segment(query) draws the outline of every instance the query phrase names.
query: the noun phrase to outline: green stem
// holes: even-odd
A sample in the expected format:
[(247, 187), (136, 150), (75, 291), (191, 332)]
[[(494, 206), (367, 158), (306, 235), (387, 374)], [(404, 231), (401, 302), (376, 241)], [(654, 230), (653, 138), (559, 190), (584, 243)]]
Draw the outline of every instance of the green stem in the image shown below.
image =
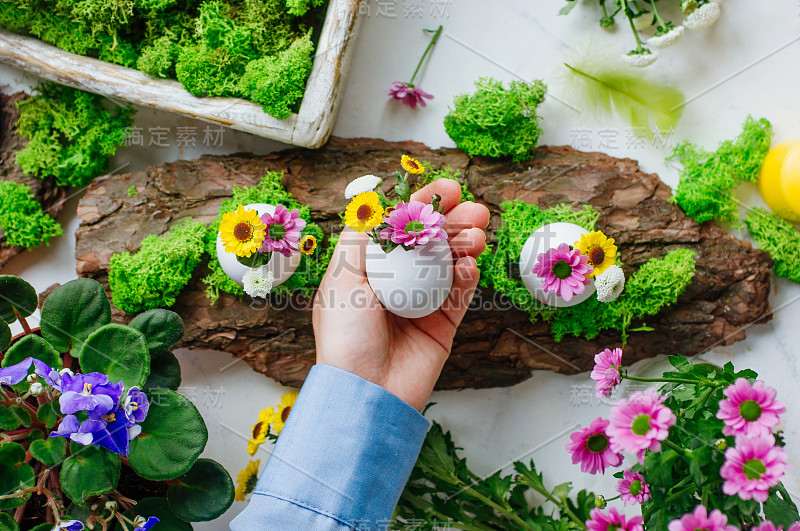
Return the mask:
[(607, 502), (609, 502), (614, 501), (620, 498), (622, 496), (618, 494), (618, 495), (612, 498), (608, 498), (604, 500)]
[(661, 443), (665, 446), (670, 448), (683, 455), (688, 457), (691, 453), (691, 451), (681, 447), (670, 441), (666, 439)]
[(524, 483), (553, 503), (558, 506), (562, 513), (567, 515), (573, 522), (579, 525), (582, 529), (586, 529), (585, 523), (576, 516), (569, 508), (566, 504), (554, 496), (548, 491), (545, 489), (541, 489), (537, 486), (531, 483)]
[(631, 376), (625, 374), (621, 374), (621, 378), (635, 381), (655, 383), (681, 383), (686, 384), (699, 385), (705, 383), (701, 381), (689, 379), (675, 378), (647, 378)]
[[(436, 29), (432, 38), (422, 56), (408, 84), (409, 87), (414, 87), (413, 83), (426, 57), (432, 48), (438, 40), (441, 34), (443, 29), (443, 25), (440, 25), (437, 30)], [(430, 32), (434, 30), (424, 30), (427, 32)]]
[(626, 4), (626, 0), (619, 0), (622, 9), (625, 15), (629, 22), (630, 27), (633, 33), (637, 43), (637, 47), (636, 51), (639, 52), (643, 51), (644, 49), (643, 45), (633, 21), (632, 11)]
[(650, 5), (651, 4), (658, 26), (663, 29), (663, 31), (667, 32), (667, 25), (661, 16), (656, 6), (656, 0), (649, 0)]
[(534, 530), (528, 524), (517, 515), (483, 495), (469, 486), (463, 485), (464, 490), (487, 505), (501, 513), (506, 515), (519, 525), (519, 529)]

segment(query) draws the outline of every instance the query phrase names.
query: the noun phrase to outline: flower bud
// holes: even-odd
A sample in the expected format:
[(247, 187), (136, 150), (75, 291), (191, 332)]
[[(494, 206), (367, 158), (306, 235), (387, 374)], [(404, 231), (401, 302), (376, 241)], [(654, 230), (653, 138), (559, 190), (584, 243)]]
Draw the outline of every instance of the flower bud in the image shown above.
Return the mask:
[(597, 495), (595, 499), (595, 505), (598, 509), (602, 509), (606, 508), (607, 503), (603, 495)]
[(42, 384), (38, 382), (33, 382), (35, 383), (32, 383), (29, 389), (31, 395), (36, 396), (41, 395), (44, 391), (45, 390), (43, 385)]
[(26, 382), (31, 383), (33, 383), (37, 381), (39, 376), (34, 373), (29, 375), (26, 378)]
[(138, 528), (142, 526), (146, 523), (147, 519), (140, 515), (134, 519), (134, 526)]
[(725, 451), (728, 447), (727, 441), (724, 439), (720, 439), (715, 442), (715, 448), (721, 451)]
[(74, 374), (75, 373), (68, 368), (64, 368), (60, 370), (59, 373), (61, 376), (68, 375), (73, 378)]
[(105, 503), (105, 508), (108, 510), (112, 511), (116, 510), (118, 505), (116, 501), (112, 500), (107, 500)]

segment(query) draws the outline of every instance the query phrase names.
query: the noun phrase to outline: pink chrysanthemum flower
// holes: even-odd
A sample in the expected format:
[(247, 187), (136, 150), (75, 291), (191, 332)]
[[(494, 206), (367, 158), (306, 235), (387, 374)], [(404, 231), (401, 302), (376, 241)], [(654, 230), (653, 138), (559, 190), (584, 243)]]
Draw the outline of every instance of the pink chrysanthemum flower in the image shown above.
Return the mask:
[[(756, 526), (752, 527), (750, 531), (784, 531), (783, 526), (777, 526), (770, 521), (766, 521)], [(786, 531), (800, 531), (800, 522), (797, 522), (786, 528)]]
[(639, 473), (628, 469), (623, 472), (623, 478), (617, 483), (617, 491), (620, 495), (621, 500), (625, 503), (637, 504), (641, 504), (650, 498), (649, 486), (645, 482), (643, 476)]
[(381, 231), (380, 237), (406, 247), (413, 247), (417, 245), (425, 245), (431, 240), (442, 240), (447, 239), (447, 233), (442, 227), (446, 220), (444, 215), (434, 210), (432, 205), (417, 201), (411, 201), (407, 203), (398, 203), (384, 221), (390, 225)]
[(767, 386), (760, 380), (751, 385), (749, 381), (744, 378), (739, 378), (723, 391), (726, 398), (719, 402), (719, 410), (716, 417), (724, 421), (723, 434), (734, 436), (742, 434), (755, 437), (770, 435), (773, 427), (779, 423), (779, 415), (786, 411), (783, 402), (775, 400), (776, 392), (774, 388)]
[(734, 525), (727, 525), (727, 516), (720, 511), (715, 509), (709, 515), (704, 505), (698, 505), (695, 509), (693, 513), (687, 513), (679, 519), (671, 521), (668, 526), (668, 531), (739, 531)]
[(574, 295), (583, 294), (586, 285), (590, 283), (589, 275), (593, 272), (593, 267), (588, 264), (588, 256), (582, 255), (578, 249), (571, 249), (568, 244), (564, 243), (555, 248), (538, 254), (537, 261), (532, 270), (534, 274), (543, 279), (543, 291), (555, 293), (566, 301), (570, 301)]
[(725, 455), (725, 461), (720, 470), (720, 477), (725, 480), (722, 486), (722, 491), (729, 496), (737, 495), (744, 500), (752, 499), (761, 503), (765, 502), (769, 495), (768, 490), (778, 484), (781, 480), (787, 467), (787, 457), (783, 448), (775, 445), (775, 441), (772, 435), (760, 437), (737, 436), (735, 446), (726, 450)]
[(623, 351), (618, 348), (612, 350), (606, 349), (594, 356), (595, 365), (591, 374), (591, 378), (597, 382), (596, 387), (596, 397), (610, 397), (613, 389), (621, 382), (621, 377), (620, 370)]
[(299, 211), (296, 209), (289, 211), (282, 205), (277, 205), (274, 214), (267, 213), (261, 216), (261, 220), (265, 223), (266, 236), (259, 251), (262, 253), (273, 252), (278, 252), (287, 257), (291, 256), (292, 251), (298, 251), (298, 246), (301, 235), (301, 231), (306, 227), (306, 221), (299, 217)]
[(395, 81), (388, 92), (389, 96), (399, 101), (413, 109), (416, 109), (418, 104), (419, 106), (426, 107), (425, 99), (433, 99), (434, 96), (426, 92), (420, 88), (403, 82)]
[(659, 396), (653, 388), (635, 392), (627, 399), (622, 399), (614, 406), (610, 415), (610, 424), (607, 431), (611, 441), (611, 447), (618, 452), (625, 451), (636, 454), (640, 462), (643, 462), (645, 450), (659, 451), (661, 446), (660, 442), (667, 438), (669, 429), (677, 420), (673, 412), (667, 407), (663, 405), (664, 398)]
[(643, 516), (638, 516), (628, 519), (625, 515), (620, 513), (614, 508), (610, 508), (609, 513), (605, 514), (599, 509), (595, 508), (590, 511), (590, 519), (585, 522), (589, 531), (643, 531)]
[(611, 450), (610, 442), (605, 430), (609, 424), (608, 420), (597, 418), (589, 426), (569, 435), (571, 440), (565, 447), (572, 455), (573, 465), (580, 462), (582, 472), (591, 474), (604, 473), (607, 466), (616, 467), (622, 463), (623, 456)]

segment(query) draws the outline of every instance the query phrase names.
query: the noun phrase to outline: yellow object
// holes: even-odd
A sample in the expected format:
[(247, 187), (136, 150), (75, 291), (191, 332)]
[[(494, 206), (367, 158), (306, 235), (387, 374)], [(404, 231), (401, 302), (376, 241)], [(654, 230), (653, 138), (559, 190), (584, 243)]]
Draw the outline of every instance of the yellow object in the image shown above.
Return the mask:
[(384, 211), (380, 203), (379, 195), (375, 192), (364, 192), (354, 197), (346, 209), (344, 222), (348, 227), (361, 233), (372, 229), (381, 223)]
[(265, 442), (271, 424), (272, 424), (274, 416), (274, 408), (268, 407), (260, 412), (257, 422), (252, 428), (251, 432), (252, 436), (248, 441), (247, 451), (249, 455), (254, 456), (259, 446)]
[(765, 158), (760, 171), (758, 187), (764, 201), (774, 213), (791, 221), (800, 221), (800, 215), (794, 212), (787, 201), (784, 192), (782, 180), (782, 167), (789, 150), (800, 143), (800, 137), (782, 143), (770, 150)]
[(273, 418), (273, 428), (276, 434), (280, 434), (298, 397), (300, 391), (293, 391), (283, 395), (281, 399), (281, 404), (277, 405)]
[(424, 173), (425, 169), (417, 160), (407, 155), (402, 155), (401, 160), (401, 164), (404, 169), (409, 173), (414, 175), (418, 175)]
[(315, 250), (317, 246), (317, 242), (316, 238), (312, 235), (306, 235), (300, 240), (299, 245), (300, 250), (303, 254), (307, 255), (311, 255)]
[(582, 235), (580, 241), (575, 242), (574, 247), (578, 249), (581, 254), (589, 257), (589, 263), (593, 268), (593, 272), (589, 275), (590, 277), (598, 275), (602, 273), (611, 266), (616, 264), (617, 247), (614, 245), (615, 240), (607, 237), (600, 231), (596, 231)]
[(239, 472), (237, 479), (238, 484), (235, 490), (235, 495), (234, 499), (237, 501), (245, 501), (245, 496), (253, 491), (257, 483), (257, 475), (260, 464), (260, 460), (256, 461), (250, 461), (246, 467)]
[(260, 248), (266, 236), (266, 225), (260, 218), (256, 210), (247, 210), (240, 204), (237, 210), (223, 215), (219, 230), (226, 252), (231, 252), (242, 257), (249, 257)]
[(792, 212), (788, 216), (772, 209), (778, 214), (793, 222), (800, 222), (800, 141), (796, 141), (788, 150), (783, 161), (781, 168), (781, 181), (784, 200)]

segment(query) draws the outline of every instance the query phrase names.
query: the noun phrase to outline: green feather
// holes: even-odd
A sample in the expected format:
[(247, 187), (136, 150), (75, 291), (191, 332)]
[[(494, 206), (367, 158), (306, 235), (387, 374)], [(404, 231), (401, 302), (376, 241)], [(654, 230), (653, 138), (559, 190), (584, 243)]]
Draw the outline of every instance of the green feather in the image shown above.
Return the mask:
[(568, 70), (570, 88), (576, 91), (580, 101), (594, 111), (609, 114), (612, 110), (630, 122), (633, 127), (644, 131), (648, 138), (652, 138), (653, 131), (667, 132), (673, 128), (681, 116), (685, 101), (682, 92), (674, 87), (665, 85), (648, 78), (641, 69), (631, 67), (616, 58), (604, 58), (586, 56), (581, 60), (570, 64), (564, 63)]

